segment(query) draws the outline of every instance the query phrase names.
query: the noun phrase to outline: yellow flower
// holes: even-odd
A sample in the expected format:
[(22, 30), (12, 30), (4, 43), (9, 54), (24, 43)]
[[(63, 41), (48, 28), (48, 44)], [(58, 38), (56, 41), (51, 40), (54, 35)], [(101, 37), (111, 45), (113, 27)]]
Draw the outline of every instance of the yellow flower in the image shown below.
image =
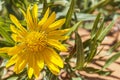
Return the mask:
[(56, 75), (58, 75), (59, 71), (60, 71), (59, 68), (63, 68), (63, 62), (59, 55), (56, 52), (53, 48), (54, 48), (60, 51), (65, 51), (67, 50), (59, 41), (67, 39), (67, 36), (63, 36), (68, 32), (68, 29), (60, 30), (58, 29), (64, 24), (65, 20), (66, 19), (62, 19), (55, 21), (56, 15), (54, 11), (50, 16), (49, 13), (50, 12), (49, 7), (47, 10), (45, 14), (41, 20), (39, 22), (38, 19), (38, 8), (36, 4), (35, 4), (30, 12), (30, 8), (29, 6), (26, 13), (22, 10), (21, 10), (24, 16), (26, 21), (27, 27), (25, 28), (21, 25), (15, 16), (11, 15), (10, 16), (11, 21), (15, 24), (15, 26), (11, 24), (10, 27), (13, 33), (12, 32), (12, 37), (15, 42), (15, 46), (11, 47), (6, 47), (0, 48), (0, 53), (9, 53), (7, 54), (13, 57), (8, 61), (6, 67), (8, 67), (14, 64), (14, 70), (17, 74), (20, 73), (26, 66), (28, 69), (28, 75), (30, 79), (34, 73), (35, 77), (38, 77), (40, 72), (44, 67), (45, 66), (47, 66), (52, 73)]

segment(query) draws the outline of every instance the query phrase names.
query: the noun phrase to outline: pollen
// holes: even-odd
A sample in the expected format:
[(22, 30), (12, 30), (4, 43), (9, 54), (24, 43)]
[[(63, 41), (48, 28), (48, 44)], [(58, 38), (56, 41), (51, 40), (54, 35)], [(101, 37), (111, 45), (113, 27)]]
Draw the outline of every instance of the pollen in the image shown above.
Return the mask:
[(46, 46), (47, 42), (47, 34), (46, 36), (45, 32), (40, 32), (32, 31), (34, 32), (30, 32), (26, 37), (24, 41), (24, 42), (26, 46), (25, 50), (30, 51), (35, 53), (36, 51), (36, 53), (42, 51), (47, 45)]

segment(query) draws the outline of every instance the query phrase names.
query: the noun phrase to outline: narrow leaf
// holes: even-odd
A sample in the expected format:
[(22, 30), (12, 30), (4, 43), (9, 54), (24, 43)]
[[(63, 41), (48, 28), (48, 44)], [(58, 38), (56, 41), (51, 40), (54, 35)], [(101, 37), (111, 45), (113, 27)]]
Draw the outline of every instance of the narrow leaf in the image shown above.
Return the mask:
[[(99, 40), (98, 38), (101, 34), (103, 30), (104, 26), (104, 19), (103, 19), (101, 24), (100, 25), (99, 29), (97, 30), (95, 35), (94, 38), (94, 42), (98, 41)], [(99, 43), (100, 42), (98, 42), (98, 43)]]
[(120, 56), (120, 52), (117, 53), (108, 59), (102, 69), (103, 69), (107, 68), (110, 64), (116, 61)]
[(0, 26), (0, 34), (7, 40), (5, 41), (9, 41), (8, 42), (13, 44), (14, 43), (10, 36), (9, 35), (2, 26), (1, 28)]
[(75, 32), (75, 38), (76, 52), (77, 57), (76, 68), (78, 69), (82, 69), (84, 64), (84, 57), (83, 44), (81, 38), (77, 32)]
[(0, 57), (2, 57), (4, 59), (9, 59), (10, 58), (8, 54), (7, 56), (7, 53), (0, 53)]
[(78, 22), (71, 27), (70, 30), (66, 35), (69, 36), (76, 30), (77, 30), (77, 29), (82, 22), (83, 21), (80, 21)]
[(101, 42), (104, 38), (109, 32), (113, 26), (114, 22), (113, 20), (102, 32), (100, 36), (98, 38), (100, 42)]
[(43, 0), (43, 9), (42, 14), (46, 14), (45, 13), (48, 7), (47, 0)]
[[(89, 51), (91, 52), (88, 54), (88, 57), (87, 57), (87, 63), (89, 63), (94, 57), (97, 54), (96, 52), (97, 52), (97, 48), (99, 46), (98, 38), (102, 32), (103, 28), (105, 27), (103, 26), (104, 25), (104, 19), (102, 20), (102, 23), (101, 23), (100, 27), (97, 28), (98, 25), (97, 24), (95, 24), (95, 21), (94, 24), (95, 24), (93, 27), (93, 33), (95, 34), (93, 36), (91, 36), (92, 38), (90, 41), (89, 45), (90, 45), (90, 50)], [(97, 22), (98, 24), (99, 22)], [(99, 20), (98, 21), (99, 21)], [(96, 26), (95, 26), (96, 25)], [(100, 52), (101, 52), (101, 51)]]
[(74, 12), (75, 0), (71, 0), (70, 8), (69, 9), (66, 16), (66, 21), (64, 26), (62, 27), (65, 28), (69, 28), (70, 26), (71, 21), (72, 17), (72, 15)]
[(94, 23), (93, 26), (91, 33), (91, 37), (93, 38), (94, 37), (96, 32), (98, 28), (98, 22), (99, 24), (101, 14), (99, 13), (96, 18)]
[(100, 75), (106, 76), (111, 74), (111, 71), (105, 71), (91, 67), (86, 67), (84, 70), (88, 73), (96, 73)]
[(115, 44), (108, 50), (107, 54), (110, 55), (114, 50), (120, 46), (120, 41)]
[(0, 40), (0, 47), (8, 46), (7, 47), (9, 46), (10, 47), (14, 45), (12, 44), (7, 41)]

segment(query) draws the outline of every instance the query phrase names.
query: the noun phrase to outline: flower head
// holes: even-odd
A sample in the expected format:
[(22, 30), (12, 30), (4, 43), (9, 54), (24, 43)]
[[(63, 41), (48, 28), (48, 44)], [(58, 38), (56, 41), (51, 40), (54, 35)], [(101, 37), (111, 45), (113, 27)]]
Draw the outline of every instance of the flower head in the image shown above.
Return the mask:
[(53, 74), (57, 75), (59, 72), (60, 71), (59, 68), (63, 68), (63, 62), (59, 55), (58, 55), (54, 49), (54, 48), (60, 51), (66, 51), (67, 49), (61, 44), (59, 40), (63, 40), (67, 39), (67, 37), (63, 35), (68, 32), (68, 29), (60, 30), (58, 29), (64, 24), (65, 20), (66, 19), (62, 19), (55, 21), (55, 19), (56, 15), (54, 11), (50, 16), (49, 13), (50, 12), (49, 7), (43, 17), (39, 22), (38, 17), (38, 8), (36, 4), (35, 4), (30, 12), (30, 8), (29, 6), (26, 13), (22, 10), (21, 10), (25, 18), (27, 26), (26, 28), (23, 27), (14, 15), (10, 15), (10, 18), (14, 25), (11, 24), (10, 27), (13, 33), (12, 34), (12, 38), (15, 42), (15, 46), (11, 47), (6, 47), (0, 48), (0, 53), (9, 53), (7, 54), (12, 56), (12, 57), (8, 62), (6, 66), (7, 67), (8, 67), (14, 64), (14, 70), (16, 73), (20, 73), (26, 66), (28, 69), (28, 75), (30, 79), (34, 73), (35, 77), (38, 77), (40, 72), (44, 67), (46, 65)]

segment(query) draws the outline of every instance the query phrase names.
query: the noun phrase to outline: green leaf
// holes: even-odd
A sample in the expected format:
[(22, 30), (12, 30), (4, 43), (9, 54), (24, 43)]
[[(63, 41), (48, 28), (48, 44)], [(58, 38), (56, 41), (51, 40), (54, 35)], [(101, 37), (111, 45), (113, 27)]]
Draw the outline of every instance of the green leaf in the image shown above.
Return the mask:
[(7, 40), (5, 41), (9, 41), (8, 42), (13, 44), (14, 42), (6, 31), (3, 27), (0, 27), (0, 34)]
[(99, 36), (98, 38), (100, 42), (104, 39), (104, 37), (108, 34), (112, 27), (113, 27), (114, 21), (112, 21), (102, 32)]
[(85, 41), (84, 40), (83, 45), (84, 45), (84, 49), (89, 47), (91, 40), (89, 39)]
[(4, 59), (9, 59), (10, 57), (5, 53), (0, 53), (0, 57), (2, 57)]
[(7, 46), (8, 47), (9, 46), (10, 47), (14, 45), (8, 42), (9, 41), (0, 40), (0, 47), (4, 47)]
[(120, 46), (120, 41), (115, 44), (108, 50), (107, 55), (110, 55), (114, 50)]
[(93, 40), (95, 41), (93, 42), (97, 42), (97, 40), (100, 40), (98, 38), (101, 34), (104, 28), (104, 19), (103, 19), (101, 24), (100, 25), (99, 29), (96, 31), (95, 35)]
[[(100, 42), (98, 42), (98, 38), (101, 34), (103, 30), (104, 26), (103, 27), (104, 23), (104, 20), (102, 20), (102, 22), (99, 28), (99, 29), (94, 30), (94, 35), (90, 41), (89, 40), (90, 49), (90, 53), (89, 53), (87, 58), (87, 62), (90, 62), (94, 57), (97, 53), (96, 54), (97, 48), (98, 47)], [(100, 53), (102, 49), (98, 52)], [(94, 22), (94, 24), (95, 24), (95, 23)], [(97, 26), (97, 25), (96, 24), (96, 26)], [(95, 32), (96, 32), (96, 33), (95, 34)]]
[(45, 13), (48, 7), (47, 0), (43, 0), (43, 9), (42, 14), (46, 14)]
[(93, 27), (91, 33), (91, 37), (93, 38), (94, 37), (96, 32), (98, 29), (98, 22), (99, 24), (101, 14), (99, 13), (96, 18), (95, 23), (94, 21)]
[(83, 69), (88, 73), (92, 73), (90, 74), (94, 73), (98, 73), (97, 74), (106, 76), (111, 74), (111, 71), (105, 71), (91, 67), (87, 67)]
[(105, 37), (112, 27), (113, 25), (113, 20), (109, 26), (104, 28), (104, 19), (103, 19), (101, 24), (99, 28), (97, 28), (98, 24), (97, 24), (99, 20), (100, 16), (99, 14), (98, 17), (97, 17), (95, 22), (94, 25), (91, 36), (92, 38), (90, 42), (91, 43), (90, 46), (90, 52), (87, 58), (87, 62), (90, 62), (97, 53), (96, 54), (97, 48), (102, 41)]
[[(99, 20), (98, 19), (97, 17), (96, 20), (97, 21), (95, 21), (93, 29), (91, 35), (92, 38), (89, 42), (89, 52), (86, 58), (86, 62), (88, 63), (92, 61), (92, 60), (97, 53), (97, 48), (99, 45), (103, 40), (107, 34), (111, 29), (113, 25), (113, 21), (112, 20), (111, 24), (104, 28), (103, 24), (104, 26), (104, 22), (103, 20), (100, 26), (100, 27), (97, 28), (98, 24), (97, 24)], [(100, 16), (99, 17), (100, 19)]]
[(70, 30), (66, 35), (69, 36), (76, 30), (77, 30), (77, 29), (82, 22), (83, 21), (80, 21), (78, 22), (71, 27)]
[(76, 69), (82, 69), (84, 65), (84, 50), (83, 52), (84, 48), (83, 50), (83, 44), (81, 38), (77, 32), (75, 32), (75, 40), (76, 50), (77, 60), (76, 65)]
[(103, 69), (107, 68), (110, 64), (116, 61), (120, 56), (120, 52), (117, 53), (108, 59), (102, 69)]
[(71, 0), (70, 8), (69, 9), (66, 16), (66, 21), (64, 27), (63, 25), (64, 30), (66, 28), (70, 28), (71, 18), (72, 20), (72, 15), (74, 12), (75, 0)]
[(96, 54), (97, 49), (97, 45), (94, 41), (90, 40), (90, 41), (89, 45), (90, 43), (89, 48), (89, 52), (86, 58), (86, 62), (88, 63), (91, 62), (94, 57), (97, 53)]

